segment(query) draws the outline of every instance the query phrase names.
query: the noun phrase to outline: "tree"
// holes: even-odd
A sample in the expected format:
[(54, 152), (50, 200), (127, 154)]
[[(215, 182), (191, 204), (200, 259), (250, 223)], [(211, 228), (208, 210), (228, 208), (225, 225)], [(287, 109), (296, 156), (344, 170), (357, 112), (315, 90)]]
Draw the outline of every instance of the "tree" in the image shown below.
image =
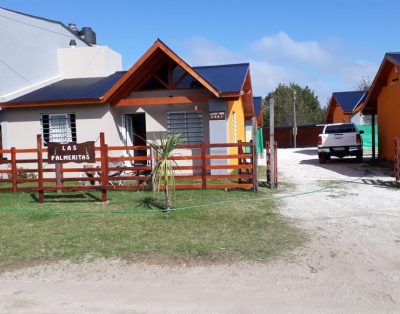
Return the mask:
[(275, 126), (294, 126), (294, 115), (293, 111), (294, 95), (296, 95), (295, 106), (296, 104), (296, 111), (297, 125), (302, 125), (323, 123), (325, 116), (325, 109), (321, 108), (318, 98), (308, 86), (304, 87), (305, 88), (291, 82), (289, 85), (283, 84), (279, 84), (275, 91), (271, 92), (266, 96), (264, 104), (265, 106), (265, 120), (268, 124), (269, 118), (269, 109), (268, 105), (270, 97), (274, 97), (275, 103)]
[(369, 78), (363, 77), (362, 78), (358, 85), (357, 86), (357, 90), (359, 91), (363, 91), (368, 92), (372, 84), (371, 80)]
[(170, 189), (173, 190), (175, 189), (175, 184), (174, 171), (173, 167), (177, 165), (175, 161), (171, 160), (171, 157), (174, 155), (173, 152), (177, 147), (183, 143), (183, 137), (179, 134), (174, 134), (167, 137), (161, 137), (160, 144), (149, 143), (155, 151), (157, 158), (156, 164), (154, 169), (152, 173), (153, 182), (155, 182), (156, 191), (160, 193), (162, 186), (164, 187), (165, 205), (165, 210), (168, 211), (171, 209), (172, 201), (172, 197)]

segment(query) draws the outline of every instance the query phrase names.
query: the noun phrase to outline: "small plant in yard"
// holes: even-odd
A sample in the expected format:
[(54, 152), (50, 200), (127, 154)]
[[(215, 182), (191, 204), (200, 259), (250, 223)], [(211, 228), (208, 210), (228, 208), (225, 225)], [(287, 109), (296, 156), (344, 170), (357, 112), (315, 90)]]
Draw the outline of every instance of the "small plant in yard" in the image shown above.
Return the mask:
[(152, 173), (153, 181), (155, 183), (156, 191), (160, 192), (163, 186), (165, 201), (165, 210), (167, 211), (171, 210), (172, 200), (171, 190), (173, 191), (175, 188), (175, 182), (174, 171), (173, 167), (177, 165), (175, 161), (170, 159), (174, 156), (173, 152), (177, 147), (183, 143), (183, 137), (179, 134), (173, 134), (167, 137), (161, 137), (159, 145), (151, 143), (149, 143), (156, 152), (157, 159), (155, 167)]

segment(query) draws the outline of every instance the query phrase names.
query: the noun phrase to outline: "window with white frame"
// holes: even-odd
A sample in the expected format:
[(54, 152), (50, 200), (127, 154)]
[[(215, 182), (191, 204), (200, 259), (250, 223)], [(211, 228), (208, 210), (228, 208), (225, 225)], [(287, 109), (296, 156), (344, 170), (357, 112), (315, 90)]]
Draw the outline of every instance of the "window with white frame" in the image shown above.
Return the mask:
[(177, 134), (181, 134), (186, 144), (197, 144), (202, 142), (204, 137), (203, 116), (202, 112), (198, 111), (183, 111), (181, 112), (168, 112), (167, 117), (168, 135)]
[(42, 114), (41, 117), (42, 132), (44, 145), (47, 146), (47, 143), (50, 142), (61, 143), (76, 142), (76, 123), (75, 114)]

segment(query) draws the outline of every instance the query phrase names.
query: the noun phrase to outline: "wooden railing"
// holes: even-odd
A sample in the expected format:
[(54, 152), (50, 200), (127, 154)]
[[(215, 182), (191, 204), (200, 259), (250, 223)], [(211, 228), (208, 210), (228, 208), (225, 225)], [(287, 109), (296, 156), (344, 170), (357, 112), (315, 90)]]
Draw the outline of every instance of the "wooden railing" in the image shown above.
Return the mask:
[[(37, 192), (39, 202), (44, 202), (44, 193), (48, 191), (82, 191), (97, 190), (102, 192), (102, 202), (107, 201), (107, 190), (129, 190), (152, 189), (151, 174), (157, 158), (151, 146), (107, 146), (103, 132), (100, 137), (100, 146), (95, 147), (96, 153), (95, 164), (49, 164), (47, 157), (47, 149), (42, 147), (42, 137), (37, 135), (37, 148), (21, 149), (13, 148), (0, 150), (5, 159), (0, 160), (0, 192)], [(176, 189), (224, 189), (239, 188), (256, 190), (257, 186), (255, 149), (252, 142), (233, 143), (182, 145), (177, 148), (191, 154), (176, 154), (171, 158), (176, 162), (175, 171)], [(238, 151), (232, 154), (212, 154), (214, 148), (223, 148), (227, 150), (232, 147)], [(142, 156), (134, 156), (136, 151), (147, 152)], [(250, 153), (244, 153), (246, 147), (250, 148)], [(127, 155), (128, 150), (131, 154)]]
[(395, 150), (394, 167), (394, 173), (396, 180), (396, 182), (400, 182), (400, 138), (396, 138), (395, 141)]

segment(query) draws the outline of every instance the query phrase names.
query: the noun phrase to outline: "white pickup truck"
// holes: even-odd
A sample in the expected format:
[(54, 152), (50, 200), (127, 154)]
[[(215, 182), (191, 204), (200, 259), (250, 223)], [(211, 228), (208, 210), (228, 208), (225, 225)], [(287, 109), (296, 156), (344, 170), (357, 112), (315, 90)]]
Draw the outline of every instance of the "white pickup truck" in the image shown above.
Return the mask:
[(364, 131), (358, 131), (356, 127), (353, 123), (339, 123), (337, 124), (329, 124), (325, 126), (322, 132), (318, 137), (318, 155), (320, 164), (324, 163), (333, 156), (342, 158), (346, 156), (356, 156), (357, 162), (362, 162), (363, 158), (363, 148), (361, 135)]

